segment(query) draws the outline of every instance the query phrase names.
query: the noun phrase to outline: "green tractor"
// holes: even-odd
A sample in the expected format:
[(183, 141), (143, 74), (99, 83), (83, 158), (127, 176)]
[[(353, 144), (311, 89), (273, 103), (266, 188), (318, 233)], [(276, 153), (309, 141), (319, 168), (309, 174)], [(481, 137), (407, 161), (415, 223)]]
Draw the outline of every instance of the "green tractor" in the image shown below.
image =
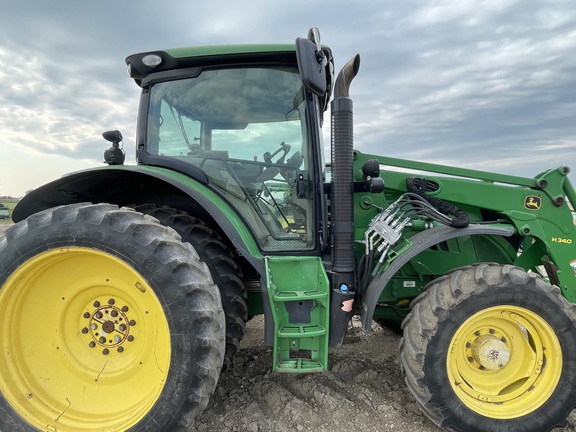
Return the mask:
[[(329, 348), (341, 347), (351, 316), (360, 315), (364, 331), (370, 332), (373, 320), (403, 333), (399, 354), (408, 386), (425, 415), (447, 431), (548, 431), (563, 424), (576, 403), (576, 236), (571, 209), (576, 199), (566, 166), (548, 170), (530, 179), (361, 153), (353, 148), (353, 108), (348, 89), (359, 68), (359, 56), (349, 61), (334, 80), (332, 51), (321, 42), (316, 28), (292, 44), (219, 46), (147, 52), (126, 58), (129, 73), (141, 90), (136, 142), (137, 165), (125, 165), (120, 131), (103, 133), (112, 146), (105, 153), (106, 166), (69, 174), (27, 194), (13, 211), (14, 224), (0, 241), (0, 431), (166, 431), (190, 429), (215, 390), (220, 374), (232, 365), (248, 319), (263, 313), (265, 320), (264, 342), (274, 348), (272, 370), (291, 374), (327, 371)], [(322, 126), (330, 105), (331, 157), (328, 165), (323, 155)]]

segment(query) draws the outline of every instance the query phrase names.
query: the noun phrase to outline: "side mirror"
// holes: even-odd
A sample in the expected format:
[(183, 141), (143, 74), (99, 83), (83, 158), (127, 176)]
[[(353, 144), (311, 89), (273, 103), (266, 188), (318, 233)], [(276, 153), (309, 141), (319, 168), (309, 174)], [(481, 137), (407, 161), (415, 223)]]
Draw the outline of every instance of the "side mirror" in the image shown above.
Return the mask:
[(103, 138), (108, 141), (118, 145), (123, 139), (121, 132), (117, 130), (112, 130), (114, 131), (106, 131), (102, 133)]
[(315, 44), (316, 50), (316, 51), (320, 51), (321, 47), (320, 39), (320, 35), (319, 31), (317, 27), (314, 27), (309, 29), (308, 34), (308, 39)]
[(112, 147), (111, 147), (104, 152), (104, 163), (111, 165), (123, 165), (125, 160), (125, 154), (124, 150), (120, 147), (120, 143), (123, 138), (122, 134), (117, 130), (103, 132), (102, 134), (103, 138), (108, 141), (112, 143)]
[(327, 84), (325, 68), (328, 62), (325, 52), (321, 49), (319, 32), (317, 28), (312, 28), (308, 34), (308, 38), (296, 38), (296, 54), (300, 75), (304, 85), (312, 92), (319, 96), (323, 96), (327, 90)]

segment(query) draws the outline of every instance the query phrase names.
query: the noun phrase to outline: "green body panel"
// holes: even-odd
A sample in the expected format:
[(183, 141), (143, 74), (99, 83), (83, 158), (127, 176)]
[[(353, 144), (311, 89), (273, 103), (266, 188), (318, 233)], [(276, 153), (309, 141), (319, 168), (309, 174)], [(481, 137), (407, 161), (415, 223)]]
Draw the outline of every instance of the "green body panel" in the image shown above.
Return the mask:
[(514, 259), (516, 252), (503, 237), (495, 236), (465, 236), (449, 240), (435, 248), (425, 250), (403, 267), (400, 272), (396, 274), (383, 290), (379, 300), (382, 304), (392, 305), (376, 309), (373, 317), (380, 318), (402, 320), (409, 311), (409, 301), (424, 291), (425, 286), (433, 279), (455, 268), (478, 262), (506, 262), (511, 263)]
[(267, 288), (272, 304), (272, 313), (275, 324), (273, 370), (281, 372), (316, 372), (326, 370), (328, 358), (329, 298), (329, 281), (322, 261), (316, 257), (265, 257), (266, 268)]
[[(569, 170), (565, 167), (549, 170), (531, 179), (385, 157), (355, 152), (354, 171), (357, 175), (357, 180), (361, 180), (361, 167), (368, 159), (377, 159), (381, 167), (381, 175), (385, 183), (384, 194), (355, 193), (355, 238), (360, 241), (371, 220), (378, 212), (374, 205), (385, 208), (406, 191), (406, 179), (410, 177), (426, 178), (437, 184), (439, 189), (426, 194), (453, 204), (468, 213), (472, 222), (493, 222), (513, 226), (518, 234), (518, 240), (509, 240), (496, 236), (477, 236), (456, 238), (422, 252), (401, 269), (382, 291), (379, 301), (383, 304), (375, 312), (375, 317), (402, 317), (409, 309), (400, 307), (409, 299), (417, 295), (430, 280), (456, 267), (482, 262), (493, 262), (514, 264), (529, 270), (540, 271), (543, 263), (549, 261), (548, 276), (554, 284), (555, 277), (566, 298), (572, 302), (576, 302), (576, 277), (571, 263), (576, 260), (576, 232), (569, 202), (574, 203), (574, 189), (567, 176)], [(403, 232), (403, 238), (408, 238), (416, 232), (418, 228), (406, 228)], [(403, 244), (401, 239), (395, 249), (404, 254), (409, 248), (402, 250)], [(363, 255), (363, 245), (357, 245), (357, 256)]]
[(251, 256), (258, 259), (263, 258), (251, 232), (244, 222), (233, 209), (229, 206), (228, 202), (221, 198), (216, 192), (183, 174), (171, 170), (158, 167), (154, 167), (139, 165), (136, 169), (153, 174), (157, 173), (170, 178), (181, 185), (184, 190), (188, 188), (194, 189), (217, 207), (227, 219), (244, 242)]

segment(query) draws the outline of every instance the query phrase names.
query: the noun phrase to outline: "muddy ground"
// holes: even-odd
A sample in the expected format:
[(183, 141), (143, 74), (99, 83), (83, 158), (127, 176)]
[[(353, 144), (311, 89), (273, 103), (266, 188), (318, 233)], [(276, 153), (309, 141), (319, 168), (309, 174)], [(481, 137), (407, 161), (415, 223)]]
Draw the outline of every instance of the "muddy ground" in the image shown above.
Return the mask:
[[(247, 323), (247, 332), (233, 370), (224, 373), (221, 377), (216, 393), (207, 409), (199, 418), (195, 430), (202, 431), (272, 432), (315, 431), (347, 432), (352, 431), (373, 432), (437, 432), (442, 431), (421, 413), (405, 385), (399, 364), (398, 347), (400, 336), (375, 324), (372, 333), (365, 334), (358, 319), (353, 319), (341, 348), (330, 349), (329, 370), (321, 374), (295, 375), (271, 373), (272, 350), (262, 344), (263, 322), (262, 317), (257, 317)], [(568, 427), (553, 432), (576, 432), (576, 411), (570, 417)]]
[(373, 333), (365, 335), (358, 320), (354, 319), (342, 347), (330, 350), (328, 371), (318, 374), (299, 375), (271, 373), (272, 350), (262, 344), (263, 326), (263, 317), (256, 317), (247, 323), (247, 333), (235, 362), (234, 368), (221, 376), (213, 401), (197, 421), (196, 431), (247, 431), (252, 432), (275, 431), (282, 432), (305, 431), (359, 431), (436, 432), (441, 430), (422, 415), (405, 387), (398, 360), (398, 336), (375, 324)]
[[(328, 371), (323, 373), (302, 375), (272, 373), (272, 350), (263, 344), (263, 317), (256, 317), (247, 323), (247, 331), (233, 368), (222, 375), (215, 393), (208, 407), (197, 420), (195, 431), (274, 432), (315, 431), (347, 432), (352, 431), (373, 432), (439, 432), (440, 430), (421, 413), (405, 386), (399, 363), (398, 346), (400, 336), (387, 329), (374, 324), (372, 333), (365, 335), (358, 320), (353, 318), (342, 347), (330, 350)], [(570, 416), (568, 426), (555, 432), (576, 432), (576, 411)], [(1, 224), (0, 236), (8, 225)]]

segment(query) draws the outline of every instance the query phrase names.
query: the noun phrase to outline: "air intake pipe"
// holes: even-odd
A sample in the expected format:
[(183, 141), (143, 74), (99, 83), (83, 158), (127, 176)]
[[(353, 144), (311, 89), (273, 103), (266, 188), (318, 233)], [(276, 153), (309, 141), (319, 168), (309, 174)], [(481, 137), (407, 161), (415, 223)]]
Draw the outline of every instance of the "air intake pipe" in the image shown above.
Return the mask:
[(336, 80), (334, 88), (334, 99), (331, 104), (331, 161), (332, 165), (331, 178), (331, 193), (330, 206), (331, 230), (333, 241), (333, 263), (331, 285), (331, 302), (329, 343), (332, 348), (341, 346), (351, 314), (355, 291), (354, 229), (353, 194), (353, 104), (349, 96), (349, 86), (359, 70), (360, 56), (356, 55), (343, 67)]

